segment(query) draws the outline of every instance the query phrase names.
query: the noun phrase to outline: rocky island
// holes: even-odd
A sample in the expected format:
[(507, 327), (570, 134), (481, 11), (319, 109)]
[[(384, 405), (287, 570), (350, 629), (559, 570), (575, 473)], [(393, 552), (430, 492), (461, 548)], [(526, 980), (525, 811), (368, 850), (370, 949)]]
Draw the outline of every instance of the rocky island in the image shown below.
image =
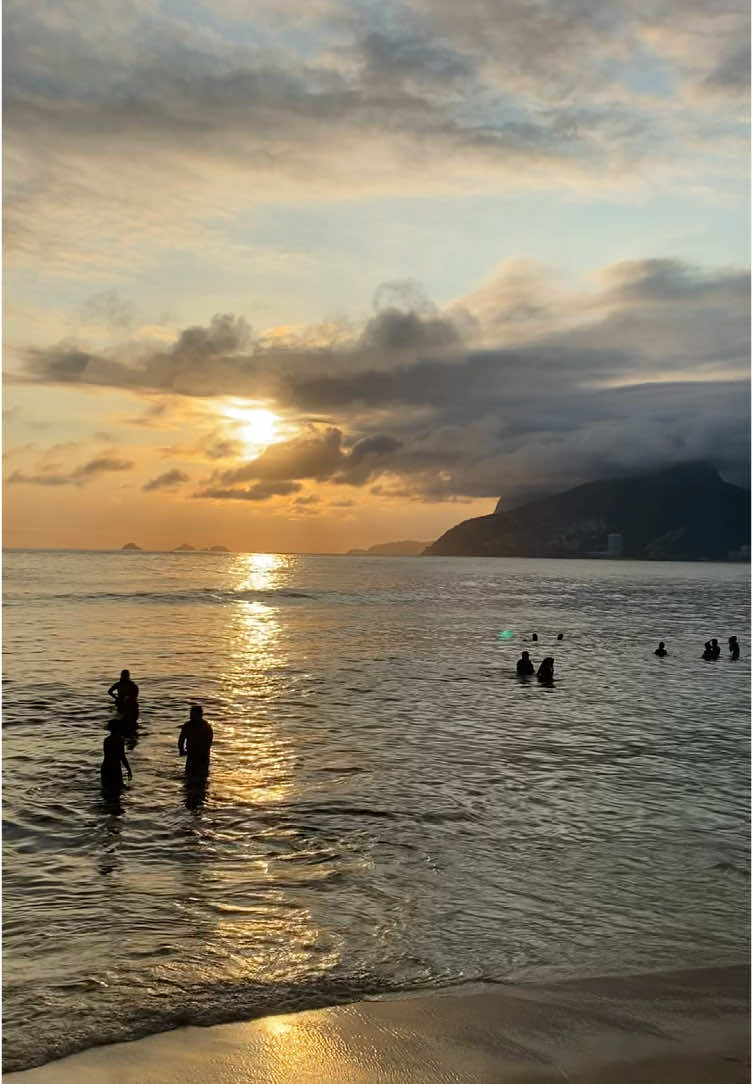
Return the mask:
[(127, 550), (132, 551), (134, 550), (139, 551), (143, 548), (133, 542), (129, 542), (122, 546), (120, 550)]

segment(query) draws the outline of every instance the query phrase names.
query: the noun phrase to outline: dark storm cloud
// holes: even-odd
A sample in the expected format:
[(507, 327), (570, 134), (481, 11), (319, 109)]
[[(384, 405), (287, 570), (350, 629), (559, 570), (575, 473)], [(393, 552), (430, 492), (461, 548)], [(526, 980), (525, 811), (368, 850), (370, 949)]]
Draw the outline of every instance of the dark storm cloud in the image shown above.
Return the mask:
[[(30, 354), (34, 379), (59, 383), (78, 382), (111, 385), (150, 392), (164, 388), (193, 395), (248, 395), (299, 416), (331, 419), (333, 425), (312, 425), (295, 439), (271, 445), (252, 461), (215, 473), (205, 485), (216, 496), (249, 482), (314, 480), (362, 486), (386, 473), (401, 476), (403, 489), (421, 500), (500, 495), (624, 470), (706, 457), (740, 475), (748, 448), (749, 274), (734, 270), (705, 271), (665, 259), (624, 262), (604, 271), (597, 291), (562, 297), (550, 293), (546, 278), (532, 279), (522, 294), (519, 278), (485, 288), (482, 299), (468, 297), (463, 308), (439, 313), (417, 290), (393, 284), (378, 299), (382, 307), (363, 328), (325, 347), (254, 339), (243, 322), (218, 316), (209, 328), (180, 333), (173, 348), (147, 354), (137, 366), (87, 354), (85, 364), (67, 365), (69, 353), (79, 360), (83, 353), (68, 345)], [(511, 327), (519, 336), (515, 345), (480, 346), (491, 337), (509, 338)], [(231, 499), (263, 499), (263, 491), (254, 487)]]
[(171, 488), (190, 480), (189, 476), (183, 472), (177, 469), (173, 469), (153, 479), (142, 486), (143, 491), (150, 492), (158, 489)]
[[(323, 430), (310, 432), (293, 440), (270, 445), (256, 458), (236, 468), (214, 473), (199, 496), (217, 496), (235, 491), (228, 488), (257, 478), (271, 484), (267, 491), (260, 484), (249, 490), (237, 491), (245, 499), (263, 499), (263, 494), (278, 495), (282, 492), (273, 487), (278, 482), (306, 479), (361, 485), (387, 466), (391, 455), (400, 448), (401, 442), (382, 433), (359, 441), (348, 451), (343, 446), (343, 435), (340, 429), (332, 426)], [(246, 496), (250, 491), (254, 497)]]

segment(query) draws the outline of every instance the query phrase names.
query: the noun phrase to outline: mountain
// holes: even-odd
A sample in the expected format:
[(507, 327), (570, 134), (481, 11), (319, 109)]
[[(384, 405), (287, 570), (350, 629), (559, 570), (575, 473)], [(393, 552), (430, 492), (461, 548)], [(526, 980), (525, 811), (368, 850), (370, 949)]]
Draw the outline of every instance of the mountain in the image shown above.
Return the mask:
[(173, 552), (195, 552), (195, 546), (186, 543), (184, 543), (174, 548)]
[(123, 550), (141, 550), (140, 546), (133, 542), (128, 542), (120, 548)]
[(346, 555), (353, 555), (362, 556), (366, 555), (389, 556), (414, 556), (421, 555), (425, 550), (428, 543), (407, 540), (377, 544), (365, 549), (350, 549)]
[(424, 551), (428, 555), (557, 557), (620, 556), (641, 559), (687, 560), (723, 560), (749, 554), (750, 536), (750, 491), (724, 482), (714, 468), (706, 463), (690, 463), (641, 476), (592, 482), (547, 498), (540, 498), (505, 513), (499, 503), (494, 514), (467, 520), (450, 529)]

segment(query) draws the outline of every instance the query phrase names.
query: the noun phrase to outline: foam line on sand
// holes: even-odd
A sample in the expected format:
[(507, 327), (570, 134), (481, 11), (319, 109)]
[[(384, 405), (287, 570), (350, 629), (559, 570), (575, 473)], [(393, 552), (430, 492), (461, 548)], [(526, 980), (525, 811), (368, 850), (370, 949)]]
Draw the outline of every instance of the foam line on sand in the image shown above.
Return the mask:
[(439, 995), (390, 998), (204, 1028), (187, 1027), (132, 1042), (91, 1049), (35, 1069), (4, 1075), (4, 1084), (287, 1084), (488, 1084), (538, 1084), (567, 1081), (588, 1084), (743, 1084), (749, 1080), (750, 1031), (749, 1026), (750, 972), (746, 966), (525, 985), (497, 985), (443, 992)]

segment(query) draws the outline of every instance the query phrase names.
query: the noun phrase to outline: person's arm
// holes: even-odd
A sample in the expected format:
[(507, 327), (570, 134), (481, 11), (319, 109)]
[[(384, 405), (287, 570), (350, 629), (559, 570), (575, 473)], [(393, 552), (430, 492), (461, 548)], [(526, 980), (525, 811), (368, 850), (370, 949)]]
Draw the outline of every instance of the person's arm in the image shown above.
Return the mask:
[(131, 769), (125, 753), (125, 748), (121, 746), (121, 760), (127, 771), (128, 777), (130, 779), (132, 779), (132, 773)]
[(134, 700), (138, 699), (139, 691), (139, 687), (135, 683), (131, 683), (133, 684), (133, 698)]
[(182, 756), (186, 755), (185, 752), (185, 743), (186, 739), (185, 728), (185, 724), (181, 729), (178, 741), (178, 747), (179, 755)]
[(208, 723), (208, 743), (207, 748), (209, 749), (213, 742), (213, 728)]
[(114, 691), (118, 686), (117, 680), (108, 690), (108, 695), (112, 696), (114, 699), (118, 699)]

